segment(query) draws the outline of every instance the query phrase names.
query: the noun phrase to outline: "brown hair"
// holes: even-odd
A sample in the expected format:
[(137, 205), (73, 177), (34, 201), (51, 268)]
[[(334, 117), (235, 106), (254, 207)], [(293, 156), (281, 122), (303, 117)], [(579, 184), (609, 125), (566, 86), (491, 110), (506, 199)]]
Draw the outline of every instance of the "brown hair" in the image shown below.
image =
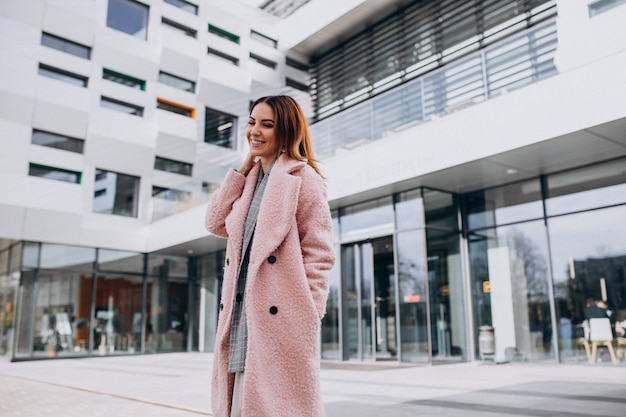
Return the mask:
[(277, 95), (275, 96), (266, 96), (258, 99), (251, 105), (250, 112), (258, 103), (264, 103), (268, 105), (273, 109), (275, 120), (275, 126), (278, 152), (284, 151), (289, 158), (307, 162), (319, 175), (323, 177), (316, 163), (307, 122), (303, 112), (300, 106), (292, 97), (284, 95)]

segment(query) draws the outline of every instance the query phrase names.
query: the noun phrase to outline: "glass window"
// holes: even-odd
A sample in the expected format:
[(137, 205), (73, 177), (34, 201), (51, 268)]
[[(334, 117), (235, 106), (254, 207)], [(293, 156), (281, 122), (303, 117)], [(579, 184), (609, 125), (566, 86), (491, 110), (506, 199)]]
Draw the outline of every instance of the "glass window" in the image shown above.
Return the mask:
[(93, 321), (94, 325), (93, 334), (93, 350), (100, 356), (122, 353), (136, 353), (141, 352), (142, 336), (148, 333), (143, 331), (145, 319), (145, 313), (142, 309), (143, 291), (143, 277), (121, 274), (98, 274), (96, 284), (96, 295)]
[(28, 269), (33, 269), (39, 267), (40, 244), (35, 242), (25, 242), (23, 247), (21, 263), (23, 268)]
[(286, 65), (293, 68), (297, 69), (301, 71), (307, 72), (311, 71), (309, 65), (300, 62), (292, 58), (288, 57), (286, 59)]
[(149, 7), (141, 3), (131, 0), (108, 0), (107, 22), (107, 26), (112, 28), (142, 39), (147, 39), (147, 31)]
[(195, 82), (173, 75), (162, 71), (159, 72), (158, 81), (161, 83), (167, 85), (186, 91), (191, 92), (195, 92)]
[(240, 42), (240, 37), (225, 30), (213, 25), (209, 24), (208, 30), (209, 32), (210, 33), (228, 40), (235, 43), (239, 44)]
[[(340, 341), (340, 329), (341, 287), (341, 268), (335, 267), (330, 272), (328, 301), (326, 307), (326, 314), (322, 320), (321, 341), (322, 339), (321, 354), (323, 359), (342, 360), (342, 355)], [(336, 258), (339, 259), (338, 246), (336, 246)]]
[(357, 235), (360, 238), (379, 235), (393, 230), (394, 216), (392, 201), (391, 196), (346, 207), (342, 209), (340, 221), (341, 234), (342, 240), (350, 239)]
[(159, 98), (157, 98), (157, 108), (163, 110), (185, 116), (186, 117), (195, 118), (195, 109), (190, 107)]
[(198, 13), (198, 6), (189, 2), (182, 0), (164, 0), (165, 2), (195, 15), (199, 14)]
[(47, 33), (42, 33), (41, 44), (48, 47), (67, 53), (86, 59), (90, 59), (91, 48), (87, 46)]
[(208, 48), (208, 52), (209, 56), (212, 56), (217, 58), (220, 60), (236, 66), (240, 65), (239, 64), (239, 59), (222, 52), (214, 49), (212, 48)]
[(155, 157), (155, 162), (154, 169), (190, 176), (192, 175), (192, 169), (193, 165), (188, 163), (173, 160), (160, 157)]
[(427, 267), (425, 236), (422, 230), (397, 233), (398, 290), (399, 294), (401, 357), (401, 362), (416, 363), (425, 363), (429, 361), (428, 336), (428, 316)]
[(548, 216), (579, 211), (618, 204), (626, 203), (626, 159), (621, 159), (611, 162), (553, 175), (547, 177), (547, 188), (546, 211)]
[(139, 178), (134, 176), (96, 169), (96, 177), (94, 187), (93, 211), (98, 213), (111, 214), (133, 217), (137, 217), (138, 203)]
[(74, 85), (82, 87), (87, 87), (88, 77), (69, 72), (64, 70), (40, 63), (39, 65), (38, 74), (46, 77), (51, 78), (68, 83)]
[[(62, 357), (87, 355), (89, 347), (89, 337), (92, 278), (91, 272), (83, 273), (70, 271), (42, 269), (38, 272), (34, 295), (35, 309), (34, 326), (32, 330), (33, 350), (32, 357)], [(20, 327), (29, 328), (28, 322), (21, 321)], [(33, 308), (31, 303), (28, 308)]]
[(269, 46), (275, 49), (277, 48), (277, 41), (267, 36), (253, 30), (252, 30), (250, 34), (250, 38), (265, 45)]
[(188, 297), (188, 278), (180, 278), (168, 275), (168, 269), (164, 265), (161, 269), (161, 276), (147, 278), (146, 335), (145, 352), (162, 352), (185, 351), (187, 347), (188, 314), (189, 310)]
[(19, 358), (32, 356), (33, 346), (35, 342), (33, 335), (32, 323), (34, 322), (33, 311), (35, 287), (35, 272), (31, 270), (21, 271), (20, 294), (20, 302), (17, 306), (18, 311), (16, 325), (15, 324), (16, 332), (16, 348), (15, 357)]
[(105, 108), (140, 117), (144, 116), (143, 115), (143, 107), (127, 103), (114, 99), (102, 96), (101, 98), (100, 105)]
[(250, 53), (250, 59), (262, 65), (272, 69), (276, 69), (277, 63), (268, 59), (262, 57), (256, 54)]
[(105, 68), (103, 68), (103, 73), (102, 78), (111, 81), (127, 86), (145, 91), (146, 81), (133, 77)]
[(237, 118), (231, 115), (207, 108), (206, 107), (205, 113), (204, 142), (223, 147), (234, 149), (236, 145), (235, 139)]
[(424, 216), (424, 207), (423, 200), (421, 196), (421, 189), (400, 193), (395, 204), (396, 220), (396, 228), (399, 230), (409, 229), (419, 227), (423, 227), (425, 223)]
[(589, 16), (593, 17), (599, 14), (607, 11), (613, 8), (626, 3), (626, 0), (599, 0), (588, 4)]
[(59, 168), (51, 167), (37, 164), (29, 163), (29, 175), (31, 176), (72, 183), (79, 184), (81, 183), (81, 178), (82, 174), (79, 172), (67, 170)]
[(187, 278), (188, 274), (188, 259), (185, 257), (166, 255), (162, 255), (153, 253), (148, 255), (148, 269), (147, 273), (148, 275), (160, 277), (165, 275), (171, 277)]
[(475, 347), (479, 348), (478, 333), (480, 326), (494, 327), (496, 344), (495, 361), (539, 361), (555, 358), (552, 334), (553, 330), (550, 305), (550, 286), (547, 253), (547, 234), (542, 220), (483, 230), (468, 234), (474, 316)]
[(178, 202), (182, 202), (191, 201), (193, 194), (191, 191), (155, 186), (153, 186), (152, 193), (152, 197), (155, 197), (161, 200), (171, 201)]
[(162, 26), (166, 28), (170, 29), (183, 34), (190, 37), (195, 38), (197, 37), (197, 30), (193, 29), (181, 24), (171, 20), (163, 17), (162, 20)]
[(192, 281), (193, 287), (191, 304), (193, 305), (194, 312), (192, 316), (199, 318), (193, 321), (193, 342), (192, 349), (202, 352), (212, 352), (215, 342), (215, 336), (217, 327), (219, 308), (219, 301), (221, 289), (221, 281), (223, 270), (223, 260), (226, 254), (222, 251), (218, 251), (197, 258), (196, 279)]
[(144, 255), (140, 253), (127, 251), (104, 249), (98, 249), (98, 271), (120, 272), (140, 274), (144, 274)]
[(41, 246), (41, 257), (40, 268), (55, 269), (61, 269), (82, 272), (92, 272), (95, 259), (95, 249), (87, 247), (73, 246), (54, 244), (43, 243)]
[(450, 193), (429, 189), (424, 189), (423, 192), (425, 219), (427, 225), (429, 229), (438, 229), (446, 231), (458, 231), (458, 208), (456, 195)]
[[(581, 359), (586, 360), (584, 345), (576, 343), (584, 334), (583, 325), (587, 300), (603, 301), (612, 313), (609, 317), (615, 328), (615, 336), (623, 336), (626, 317), (626, 238), (626, 205), (555, 217), (547, 219), (550, 238), (550, 250), (554, 287), (554, 294), (558, 317), (561, 357), (561, 362), (573, 362)], [(606, 362), (610, 360), (606, 352), (600, 351), (593, 362)]]
[(286, 77), (285, 82), (287, 87), (289, 87), (305, 92), (309, 93), (309, 86), (305, 84), (294, 80), (288, 77)]
[(539, 218), (543, 217), (543, 212), (540, 179), (517, 183), (495, 188), (465, 194), (466, 216), (466, 224), (469, 229), (475, 229)]
[(84, 140), (44, 131), (34, 129), (32, 133), (31, 143), (42, 146), (44, 146), (67, 151), (79, 153), (83, 154)]

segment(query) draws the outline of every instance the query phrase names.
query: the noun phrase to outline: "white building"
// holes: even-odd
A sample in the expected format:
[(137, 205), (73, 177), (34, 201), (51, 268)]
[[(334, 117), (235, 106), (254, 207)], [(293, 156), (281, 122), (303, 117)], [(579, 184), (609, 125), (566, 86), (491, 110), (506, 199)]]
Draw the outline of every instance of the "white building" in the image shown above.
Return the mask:
[(0, 4), (0, 141), (0, 284), (2, 349), (16, 360), (45, 356), (105, 355), (181, 350), (211, 351), (216, 322), (224, 242), (208, 234), (202, 225), (207, 200), (228, 168), (235, 167), (246, 151), (243, 128), (250, 101), (267, 94), (293, 94), (310, 117), (315, 148), (328, 183), (335, 224), (338, 262), (331, 279), (331, 292), (322, 335), (322, 356), (329, 360), (388, 360), (426, 364), (473, 360), (492, 352), (485, 326), (495, 330), (495, 360), (570, 361), (583, 354), (574, 329), (583, 322), (586, 298), (605, 300), (618, 322), (626, 319), (626, 40), (626, 0), (576, 0), (508, 2), (328, 0), (294, 1), (105, 0), (97, 1), (25, 0)]

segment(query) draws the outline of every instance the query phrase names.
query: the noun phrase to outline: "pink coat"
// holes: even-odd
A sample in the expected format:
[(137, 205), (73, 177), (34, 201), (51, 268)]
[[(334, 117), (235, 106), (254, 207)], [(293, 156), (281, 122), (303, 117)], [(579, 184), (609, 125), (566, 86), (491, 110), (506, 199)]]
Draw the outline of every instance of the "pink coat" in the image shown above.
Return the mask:
[[(326, 308), (329, 272), (334, 263), (332, 223), (323, 179), (307, 163), (287, 158), (282, 154), (272, 169), (264, 193), (251, 248), (245, 299), (247, 312), (248, 338), (242, 409), (242, 417), (319, 417), (324, 415), (320, 389), (320, 323)], [(239, 264), (241, 256), (244, 225), (260, 167), (259, 161), (246, 177), (234, 170), (229, 172), (218, 190), (213, 195), (207, 211), (206, 228), (217, 236), (228, 238), (219, 319), (216, 335), (212, 383), (212, 406), (215, 417), (229, 417), (234, 376), (227, 372), (230, 330)]]

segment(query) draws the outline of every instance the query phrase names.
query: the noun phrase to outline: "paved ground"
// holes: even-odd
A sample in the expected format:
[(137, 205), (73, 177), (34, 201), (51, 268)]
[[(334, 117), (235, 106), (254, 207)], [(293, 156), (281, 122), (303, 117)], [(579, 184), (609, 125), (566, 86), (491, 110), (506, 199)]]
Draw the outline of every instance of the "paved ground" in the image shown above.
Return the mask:
[[(559, 365), (553, 364), (498, 364), (465, 363), (461, 364), (420, 367), (404, 367), (384, 365), (349, 366), (344, 364), (323, 364), (322, 385), (327, 417), (389, 417), (444, 416), (452, 417), (529, 416), (541, 417), (626, 416), (626, 365), (596, 364)], [(209, 397), (212, 354), (197, 353), (170, 354), (54, 360), (10, 363), (6, 358), (0, 358), (0, 417), (62, 416), (67, 417), (124, 417), (128, 416), (173, 417), (212, 416)]]

